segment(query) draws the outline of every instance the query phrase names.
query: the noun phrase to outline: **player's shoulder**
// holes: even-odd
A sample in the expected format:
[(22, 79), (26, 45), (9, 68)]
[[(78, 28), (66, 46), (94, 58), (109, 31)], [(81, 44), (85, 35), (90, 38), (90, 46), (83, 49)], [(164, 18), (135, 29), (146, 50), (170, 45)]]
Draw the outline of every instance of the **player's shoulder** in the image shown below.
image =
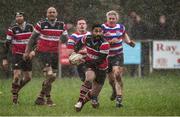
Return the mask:
[(9, 29), (13, 29), (18, 27), (19, 26), (15, 23), (12, 23), (9, 27)]
[(85, 35), (91, 35), (91, 32), (89, 31), (87, 31)]
[(46, 18), (42, 18), (37, 22), (40, 24), (47, 22), (47, 19)]
[(102, 28), (106, 28), (107, 27), (106, 23), (102, 23), (104, 24), (101, 24)]
[(33, 27), (33, 24), (32, 24), (28, 22), (26, 22), (26, 26)]
[(118, 23), (117, 26), (122, 29), (125, 29), (125, 25), (120, 23)]
[(62, 24), (66, 24), (62, 21), (57, 19), (56, 22), (57, 23)]
[(86, 40), (88, 40), (92, 39), (92, 35), (90, 34), (88, 35), (84, 35), (86, 36)]
[(91, 38), (92, 40), (92, 35), (84, 35), (81, 40), (83, 42), (81, 43), (86, 43), (90, 42)]

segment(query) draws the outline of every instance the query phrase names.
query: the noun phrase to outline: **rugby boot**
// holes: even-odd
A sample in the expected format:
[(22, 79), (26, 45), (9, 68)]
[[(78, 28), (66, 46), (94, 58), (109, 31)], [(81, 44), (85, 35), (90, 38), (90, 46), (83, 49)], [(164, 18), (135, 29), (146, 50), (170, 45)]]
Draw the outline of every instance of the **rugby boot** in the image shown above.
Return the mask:
[(43, 97), (39, 97), (35, 100), (35, 104), (38, 105), (45, 105), (45, 99)]
[(75, 104), (75, 108), (76, 112), (80, 112), (84, 105), (83, 102), (79, 101)]
[(122, 97), (121, 96), (117, 96), (116, 99), (116, 107), (120, 108), (120, 107), (124, 106), (122, 104)]

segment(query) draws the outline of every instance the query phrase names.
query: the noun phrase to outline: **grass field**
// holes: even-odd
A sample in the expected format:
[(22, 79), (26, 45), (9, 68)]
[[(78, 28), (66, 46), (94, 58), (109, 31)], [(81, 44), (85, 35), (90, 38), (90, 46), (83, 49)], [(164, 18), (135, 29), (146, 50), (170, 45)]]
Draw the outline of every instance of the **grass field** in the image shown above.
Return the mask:
[(110, 101), (111, 89), (106, 80), (106, 82), (100, 95), (100, 105), (99, 109), (93, 109), (89, 102), (85, 105), (81, 112), (77, 113), (74, 109), (74, 104), (75, 104), (79, 94), (79, 90), (81, 82), (80, 80), (75, 78), (73, 79), (65, 78), (67, 79), (57, 79), (53, 86), (52, 95), (54, 100), (57, 105), (55, 107), (39, 106), (34, 105), (34, 101), (36, 97), (40, 90), (43, 78), (34, 78), (20, 93), (19, 99), (20, 103), (19, 105), (12, 105), (10, 89), (11, 85), (11, 80), (2, 80), (1, 78), (0, 85), (0, 90), (3, 94), (0, 94), (0, 116), (6, 115), (10, 116), (14, 115), (18, 116), (22, 115), (45, 116), (51, 116), (55, 115), (60, 116), (62, 115), (67, 116), (72, 116), (70, 115), (77, 116), (132, 116), (130, 115), (137, 116), (155, 116), (153, 115), (160, 116), (180, 116), (180, 77), (177, 75), (170, 75), (162, 76), (166, 74), (161, 74), (159, 75), (152, 75), (143, 79), (141, 78), (134, 78), (124, 77), (124, 107), (119, 109), (120, 108), (115, 108), (115, 102)]

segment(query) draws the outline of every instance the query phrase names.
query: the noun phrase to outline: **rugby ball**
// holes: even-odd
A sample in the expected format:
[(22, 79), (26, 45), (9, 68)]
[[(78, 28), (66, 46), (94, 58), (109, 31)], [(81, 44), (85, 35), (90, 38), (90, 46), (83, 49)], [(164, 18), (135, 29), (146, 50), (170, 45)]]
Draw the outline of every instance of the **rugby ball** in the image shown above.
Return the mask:
[(74, 65), (78, 65), (82, 63), (82, 59), (85, 57), (81, 54), (77, 53), (72, 53), (69, 57), (69, 62)]

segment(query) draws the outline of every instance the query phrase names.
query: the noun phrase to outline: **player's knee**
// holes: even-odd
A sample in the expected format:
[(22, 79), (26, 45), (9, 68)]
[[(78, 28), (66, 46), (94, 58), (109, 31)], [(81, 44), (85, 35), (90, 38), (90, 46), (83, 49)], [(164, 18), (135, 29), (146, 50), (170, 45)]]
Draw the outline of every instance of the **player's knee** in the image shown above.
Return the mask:
[(50, 72), (48, 75), (47, 73), (48, 81), (49, 82), (51, 83), (55, 81), (56, 77), (56, 73)]
[(16, 73), (15, 73), (13, 77), (13, 81), (16, 82), (18, 82), (20, 78), (20, 74)]
[(118, 68), (113, 69), (114, 76), (117, 77), (122, 77), (123, 71), (124, 70), (120, 67), (116, 67)]
[(108, 79), (110, 84), (113, 84), (115, 80), (114, 77), (113, 73), (109, 73), (111, 74), (108, 74)]
[(86, 81), (93, 81), (95, 77), (95, 72), (89, 69), (90, 70), (87, 70), (85, 74), (86, 76)]
[(119, 84), (122, 84), (122, 78), (123, 77), (119, 76), (115, 78), (118, 83), (119, 81)]

